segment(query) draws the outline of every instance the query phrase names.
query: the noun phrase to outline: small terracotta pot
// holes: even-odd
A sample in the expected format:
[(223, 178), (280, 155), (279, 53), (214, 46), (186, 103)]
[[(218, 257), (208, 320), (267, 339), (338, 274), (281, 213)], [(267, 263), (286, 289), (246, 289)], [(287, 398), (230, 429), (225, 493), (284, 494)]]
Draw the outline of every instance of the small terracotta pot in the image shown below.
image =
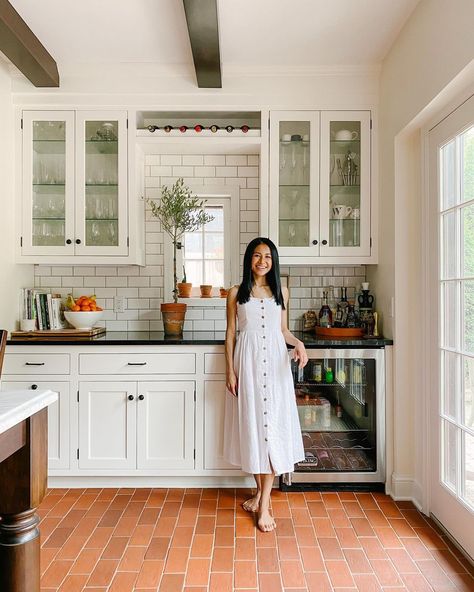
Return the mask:
[(182, 282), (177, 284), (178, 292), (178, 296), (181, 298), (188, 298), (191, 296), (192, 284), (193, 283), (184, 283)]
[(212, 285), (200, 285), (200, 286), (201, 297), (210, 298), (212, 294)]
[(228, 295), (228, 290), (224, 288), (220, 288), (220, 297), (222, 298), (226, 298)]
[(187, 305), (183, 303), (162, 303), (160, 308), (161, 310), (164, 326), (164, 331), (166, 335), (182, 335)]

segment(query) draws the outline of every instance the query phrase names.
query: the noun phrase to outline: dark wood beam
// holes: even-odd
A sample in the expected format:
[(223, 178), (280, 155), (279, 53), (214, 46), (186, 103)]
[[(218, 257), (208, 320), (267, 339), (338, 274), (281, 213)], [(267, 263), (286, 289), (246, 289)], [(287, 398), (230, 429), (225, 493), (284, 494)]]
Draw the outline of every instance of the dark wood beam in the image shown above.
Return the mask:
[(0, 51), (37, 87), (59, 87), (59, 75), (57, 65), (55, 61), (10, 3), (6, 0), (0, 0)]
[(217, 0), (183, 0), (184, 7), (193, 56), (198, 86), (201, 88), (222, 88), (218, 26), (217, 4)]

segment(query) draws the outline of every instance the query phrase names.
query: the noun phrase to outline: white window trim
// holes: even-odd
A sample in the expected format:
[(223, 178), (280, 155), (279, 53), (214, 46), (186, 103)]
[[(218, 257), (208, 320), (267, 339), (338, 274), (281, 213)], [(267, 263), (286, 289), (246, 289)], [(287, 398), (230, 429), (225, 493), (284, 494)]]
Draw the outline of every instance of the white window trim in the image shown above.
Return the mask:
[[(213, 185), (209, 186), (195, 185), (188, 185), (192, 192), (202, 199), (207, 199), (210, 206), (213, 200), (221, 204), (226, 201), (230, 202), (230, 219), (228, 225), (229, 233), (224, 224), (224, 231), (225, 251), (228, 255), (225, 261), (230, 261), (229, 286), (238, 283), (239, 273), (239, 237), (240, 219), (239, 214), (240, 190), (238, 186)], [(173, 247), (169, 235), (165, 233), (164, 238), (164, 302), (172, 302), (173, 278)], [(210, 298), (203, 298), (195, 297), (178, 299), (179, 302), (185, 303), (190, 307), (225, 307), (227, 299), (217, 296)], [(182, 269), (182, 262), (181, 251), (177, 252), (177, 264), (178, 270)]]

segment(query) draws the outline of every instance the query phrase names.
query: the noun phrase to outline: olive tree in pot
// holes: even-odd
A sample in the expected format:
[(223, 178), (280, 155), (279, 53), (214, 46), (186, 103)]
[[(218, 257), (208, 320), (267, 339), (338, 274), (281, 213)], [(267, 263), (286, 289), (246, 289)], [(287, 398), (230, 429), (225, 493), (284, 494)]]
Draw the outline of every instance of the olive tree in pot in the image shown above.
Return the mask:
[(152, 215), (159, 219), (164, 231), (170, 236), (173, 246), (173, 303), (161, 303), (161, 309), (164, 325), (165, 334), (174, 336), (182, 334), (185, 315), (187, 306), (183, 303), (178, 303), (177, 249), (181, 247), (181, 241), (185, 232), (192, 232), (197, 230), (215, 218), (205, 212), (204, 205), (205, 201), (192, 194), (191, 190), (185, 185), (183, 178), (179, 178), (171, 188), (163, 185), (159, 204), (154, 200), (148, 198), (147, 202), (150, 206)]

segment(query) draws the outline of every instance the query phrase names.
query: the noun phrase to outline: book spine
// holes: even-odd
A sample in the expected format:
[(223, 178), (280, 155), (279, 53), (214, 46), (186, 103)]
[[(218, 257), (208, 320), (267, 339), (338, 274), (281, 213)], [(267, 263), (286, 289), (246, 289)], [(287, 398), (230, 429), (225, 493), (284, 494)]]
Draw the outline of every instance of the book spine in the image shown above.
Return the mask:
[(40, 330), (44, 330), (42, 313), (41, 307), (40, 294), (36, 292), (35, 297), (36, 311), (38, 322), (38, 329)]
[(52, 305), (52, 296), (49, 292), (46, 295), (46, 303), (49, 322), (49, 327), (50, 329), (54, 329), (54, 323)]
[(44, 329), (48, 330), (51, 328), (49, 316), (48, 312), (47, 299), (47, 295), (43, 293), (44, 294), (40, 294), (41, 308), (42, 308), (43, 322)]

